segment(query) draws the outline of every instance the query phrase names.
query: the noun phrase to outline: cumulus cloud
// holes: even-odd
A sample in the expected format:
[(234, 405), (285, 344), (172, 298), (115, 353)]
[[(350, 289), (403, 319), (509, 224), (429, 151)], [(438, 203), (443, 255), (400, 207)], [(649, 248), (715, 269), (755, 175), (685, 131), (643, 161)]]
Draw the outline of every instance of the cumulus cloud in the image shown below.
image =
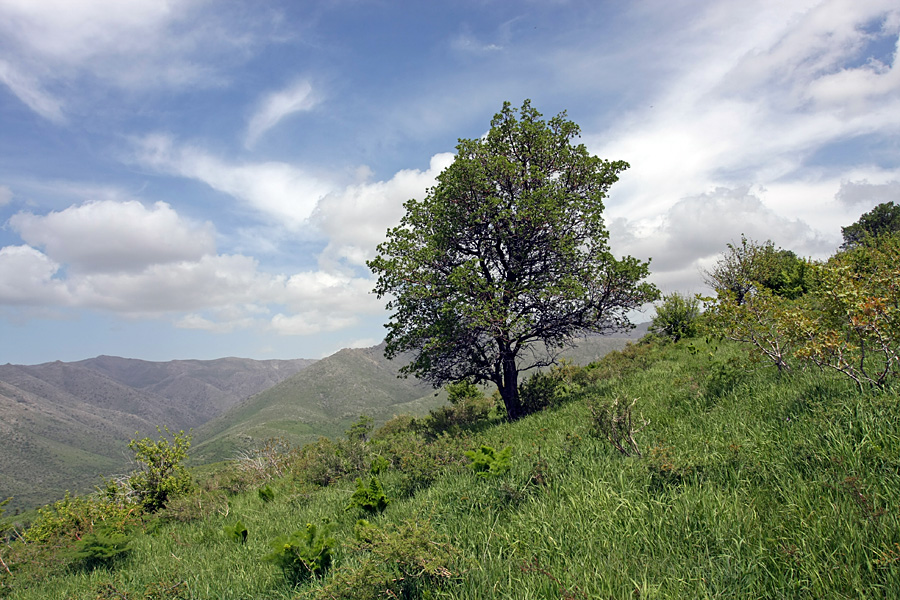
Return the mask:
[(745, 188), (718, 188), (708, 193), (679, 200), (662, 217), (658, 225), (648, 230), (636, 232), (633, 225), (622, 219), (611, 223), (611, 243), (616, 253), (630, 254), (643, 259), (652, 258), (651, 268), (654, 280), (668, 289), (684, 289), (685, 285), (696, 288), (701, 282), (700, 270), (714, 262), (715, 258), (725, 250), (728, 243), (738, 242), (742, 233), (752, 240), (762, 241), (771, 240), (778, 246), (792, 250), (801, 256), (820, 255), (833, 249), (829, 240), (800, 220), (786, 218), (765, 206), (759, 196)]
[(443, 153), (432, 156), (428, 170), (402, 170), (386, 181), (369, 182), (351, 186), (323, 197), (313, 214), (312, 222), (326, 234), (329, 241), (319, 258), (323, 268), (331, 268), (343, 262), (349, 265), (361, 266), (374, 255), (375, 247), (384, 239), (387, 228), (398, 225), (404, 213), (403, 203), (408, 199), (424, 197), (426, 190), (434, 185), (436, 176), (453, 162), (453, 154)]
[(281, 162), (247, 163), (230, 163), (196, 147), (176, 144), (172, 137), (156, 134), (136, 141), (136, 159), (139, 163), (165, 173), (202, 181), (214, 189), (232, 196), (259, 213), (264, 221), (277, 222), (293, 230), (305, 224), (321, 198), (333, 189), (333, 185), (325, 179), (299, 167)]
[(0, 249), (0, 304), (17, 306), (66, 305), (69, 301), (68, 292), (62, 282), (54, 278), (61, 266), (37, 250), (28, 246), (7, 246)]
[(268, 94), (260, 103), (259, 107), (250, 119), (247, 127), (246, 146), (252, 147), (262, 135), (292, 113), (311, 110), (318, 102), (311, 85), (308, 81), (302, 80), (286, 89)]
[(873, 184), (865, 180), (859, 181), (843, 181), (835, 198), (841, 203), (855, 207), (861, 206), (865, 212), (879, 204), (890, 202), (900, 204), (900, 181), (891, 181), (880, 184)]
[(183, 219), (167, 203), (157, 202), (151, 209), (138, 202), (95, 201), (43, 215), (22, 212), (12, 217), (9, 223), (28, 244), (42, 248), (54, 260), (68, 265), (70, 269), (83, 272), (134, 271), (156, 264), (198, 259), (205, 255), (215, 253), (215, 234), (211, 223), (196, 224)]

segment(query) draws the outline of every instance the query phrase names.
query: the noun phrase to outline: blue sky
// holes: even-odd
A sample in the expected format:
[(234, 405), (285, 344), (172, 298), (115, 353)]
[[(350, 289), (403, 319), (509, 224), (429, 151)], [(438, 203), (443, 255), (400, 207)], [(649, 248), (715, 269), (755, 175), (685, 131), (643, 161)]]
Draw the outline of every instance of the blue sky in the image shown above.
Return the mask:
[(599, 157), (628, 161), (632, 166), (612, 189), (606, 208), (613, 252), (652, 259), (653, 280), (665, 291), (703, 292), (701, 270), (742, 233), (814, 258), (828, 257), (840, 243), (840, 229), (880, 202), (900, 200), (900, 74), (897, 62), (900, 9), (894, 0), (748, 0), (744, 2), (491, 1), (399, 2), (354, 0), (261, 2), (125, 0), (0, 0), (0, 362), (27, 364), (108, 354), (151, 360), (232, 356), (267, 358), (322, 357), (342, 347), (371, 345), (381, 340), (387, 316), (365, 265), (387, 229), (399, 221), (405, 199), (421, 196), (451, 160), (457, 138), (481, 136), (506, 99), (519, 106), (526, 97), (548, 117), (563, 110), (582, 127), (582, 141)]

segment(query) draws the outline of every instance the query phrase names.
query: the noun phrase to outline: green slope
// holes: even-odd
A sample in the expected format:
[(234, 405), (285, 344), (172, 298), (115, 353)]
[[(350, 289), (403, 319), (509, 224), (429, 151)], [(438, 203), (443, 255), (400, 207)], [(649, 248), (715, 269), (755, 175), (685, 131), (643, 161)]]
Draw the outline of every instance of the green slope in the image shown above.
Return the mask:
[[(414, 378), (397, 378), (399, 368), (405, 363), (384, 359), (383, 345), (362, 349), (345, 349), (314, 364), (269, 389), (249, 398), (220, 417), (197, 429), (191, 454), (193, 462), (201, 464), (233, 458), (239, 452), (274, 437), (282, 437), (295, 444), (307, 443), (321, 436), (340, 436), (361, 414), (372, 416), (378, 425), (398, 414), (422, 415), (445, 402), (445, 395)], [(613, 350), (623, 348), (628, 338), (595, 336), (579, 340), (576, 346), (565, 351), (561, 356), (579, 365), (587, 364)]]

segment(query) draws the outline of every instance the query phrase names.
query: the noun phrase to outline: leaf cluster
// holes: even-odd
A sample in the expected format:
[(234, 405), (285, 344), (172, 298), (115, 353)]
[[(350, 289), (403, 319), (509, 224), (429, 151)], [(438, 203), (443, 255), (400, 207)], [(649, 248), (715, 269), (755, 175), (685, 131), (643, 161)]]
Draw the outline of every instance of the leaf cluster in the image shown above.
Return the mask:
[(470, 469), (479, 477), (484, 478), (496, 477), (507, 473), (511, 467), (512, 446), (508, 446), (498, 452), (492, 447), (486, 445), (482, 445), (476, 450), (471, 450), (464, 453), (471, 461), (469, 465)]
[(331, 537), (327, 525), (320, 530), (315, 524), (308, 523), (305, 530), (298, 530), (287, 536), (280, 537), (272, 542), (272, 552), (265, 556), (264, 560), (278, 566), (289, 580), (296, 583), (312, 577), (318, 577), (322, 575), (330, 568), (333, 558), (333, 553), (336, 543), (335, 539)]

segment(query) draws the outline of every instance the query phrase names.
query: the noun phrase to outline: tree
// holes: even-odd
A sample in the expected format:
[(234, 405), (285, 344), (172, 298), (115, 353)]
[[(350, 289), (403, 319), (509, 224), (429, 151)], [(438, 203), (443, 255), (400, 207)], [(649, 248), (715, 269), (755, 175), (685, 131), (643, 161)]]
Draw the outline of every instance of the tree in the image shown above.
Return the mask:
[(622, 161), (609, 161), (590, 155), (584, 145), (571, 143), (581, 130), (562, 113), (546, 122), (527, 100), (516, 110), (507, 103), (493, 118), (490, 131), (482, 139), (460, 139), (454, 162), (437, 177), (437, 185), (429, 190), (423, 200), (409, 199), (400, 225), (390, 230), (369, 267), (378, 277), (374, 291), (379, 297), (390, 296), (387, 307), (392, 310), (385, 354), (390, 358), (411, 351), (414, 359), (401, 371), (422, 378), (436, 386), (463, 379), (496, 384), (512, 421), (523, 415), (517, 385), (519, 371), (552, 364), (560, 350), (581, 334), (614, 332), (631, 328), (626, 313), (658, 298), (656, 287), (644, 281), (649, 265), (630, 256), (615, 260), (608, 247), (602, 212), (607, 191), (628, 164)]
[(703, 271), (705, 282), (720, 295), (729, 294), (739, 306), (747, 301), (751, 295), (763, 288), (780, 297), (793, 298), (801, 296), (808, 290), (808, 263), (796, 256), (794, 252), (777, 247), (770, 241), (761, 244), (747, 238), (742, 233), (740, 245), (728, 243), (728, 249), (718, 260), (712, 269)]
[(900, 206), (890, 202), (878, 204), (872, 211), (863, 214), (857, 222), (842, 228), (843, 243), (841, 249), (848, 250), (863, 245), (869, 244), (873, 239), (885, 234), (900, 231)]

